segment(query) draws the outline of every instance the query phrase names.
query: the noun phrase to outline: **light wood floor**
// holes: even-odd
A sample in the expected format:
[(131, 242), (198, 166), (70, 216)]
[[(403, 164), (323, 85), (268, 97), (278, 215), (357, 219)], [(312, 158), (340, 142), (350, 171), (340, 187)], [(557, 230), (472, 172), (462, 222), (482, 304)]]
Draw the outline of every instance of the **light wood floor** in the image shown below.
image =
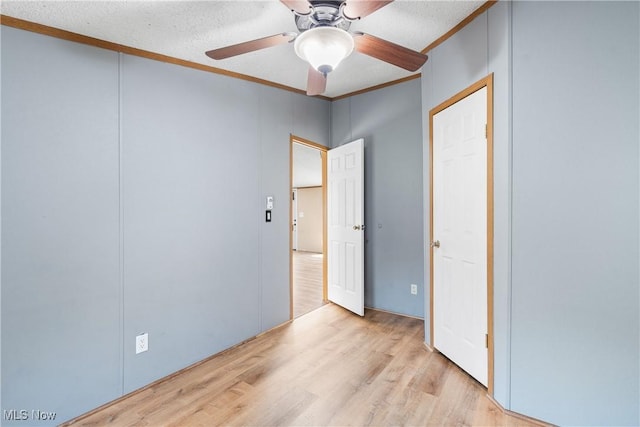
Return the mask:
[(324, 304), (322, 296), (322, 277), (323, 255), (317, 253), (298, 251), (293, 251), (293, 295), (294, 319), (320, 307)]
[(130, 426), (209, 426), (220, 425), (283, 426), (346, 426), (435, 425), (522, 426), (536, 425), (503, 413), (490, 402), (481, 386), (439, 354), (428, 351), (423, 345), (423, 321), (367, 309), (364, 319), (356, 316), (333, 304), (328, 304), (323, 307), (241, 345), (220, 354), (163, 382), (155, 384), (83, 419), (76, 420), (75, 425), (98, 426), (107, 425)]

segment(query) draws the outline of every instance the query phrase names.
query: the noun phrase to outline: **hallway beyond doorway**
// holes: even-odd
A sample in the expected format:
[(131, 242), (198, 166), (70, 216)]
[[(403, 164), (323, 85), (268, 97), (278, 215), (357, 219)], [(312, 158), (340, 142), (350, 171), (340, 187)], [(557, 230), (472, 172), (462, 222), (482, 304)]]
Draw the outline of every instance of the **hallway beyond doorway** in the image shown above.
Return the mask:
[(310, 312), (324, 305), (322, 296), (323, 276), (322, 268), (323, 266), (323, 254), (310, 252), (298, 251), (293, 251), (293, 286), (294, 318)]

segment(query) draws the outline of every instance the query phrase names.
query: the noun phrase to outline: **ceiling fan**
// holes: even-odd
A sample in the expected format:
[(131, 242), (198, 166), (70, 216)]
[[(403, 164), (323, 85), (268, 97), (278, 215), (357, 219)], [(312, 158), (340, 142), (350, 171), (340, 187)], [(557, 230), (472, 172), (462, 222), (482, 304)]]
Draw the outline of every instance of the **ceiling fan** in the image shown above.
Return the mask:
[(208, 51), (206, 55), (215, 60), (219, 60), (278, 45), (293, 42), (296, 54), (310, 64), (307, 81), (307, 94), (312, 96), (324, 93), (326, 88), (327, 74), (335, 69), (341, 61), (355, 50), (359, 52), (410, 71), (416, 71), (428, 60), (427, 56), (407, 48), (362, 32), (348, 32), (351, 22), (358, 20), (393, 2), (392, 0), (279, 0), (293, 12), (299, 33), (287, 32)]

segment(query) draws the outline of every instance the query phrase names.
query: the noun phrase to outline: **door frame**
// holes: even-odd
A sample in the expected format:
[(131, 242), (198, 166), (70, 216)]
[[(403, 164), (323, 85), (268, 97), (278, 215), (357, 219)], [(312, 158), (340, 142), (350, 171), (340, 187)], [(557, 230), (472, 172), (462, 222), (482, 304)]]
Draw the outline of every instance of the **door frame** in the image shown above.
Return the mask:
[[(298, 211), (297, 206), (298, 198), (297, 200), (298, 192), (298, 188), (292, 188), (291, 193), (291, 198), (292, 196), (291, 203), (292, 207), (291, 220), (292, 243), (291, 246), (292, 250), (297, 250), (298, 246), (298, 242), (297, 225), (298, 225), (297, 216)], [(294, 220), (295, 222), (295, 231), (294, 228)]]
[(324, 146), (309, 140), (290, 134), (289, 173), (289, 272), (290, 320), (294, 319), (293, 294), (293, 234), (292, 227), (293, 219), (292, 214), (293, 204), (291, 198), (293, 187), (293, 160), (294, 162), (293, 152), (294, 144), (301, 144), (319, 150), (321, 154), (322, 168), (322, 194), (323, 208), (322, 217), (323, 229), (322, 233), (323, 237), (323, 261), (322, 272), (323, 276), (322, 283), (322, 294), (323, 302), (327, 302), (327, 275), (328, 269), (327, 250), (328, 246), (327, 239), (327, 154), (329, 147)]
[[(493, 321), (493, 250), (494, 216), (493, 167), (493, 72), (487, 76), (468, 87), (429, 111), (429, 219), (430, 223), (429, 232), (429, 243), (433, 241), (433, 137), (433, 117), (450, 106), (483, 88), (487, 87), (487, 125), (486, 129), (487, 149), (487, 284), (487, 328), (488, 340), (487, 344), (488, 350), (488, 394), (493, 397), (494, 383), (494, 344)], [(430, 266), (430, 345), (434, 350), (434, 278), (433, 269), (434, 249), (430, 246), (429, 254)]]

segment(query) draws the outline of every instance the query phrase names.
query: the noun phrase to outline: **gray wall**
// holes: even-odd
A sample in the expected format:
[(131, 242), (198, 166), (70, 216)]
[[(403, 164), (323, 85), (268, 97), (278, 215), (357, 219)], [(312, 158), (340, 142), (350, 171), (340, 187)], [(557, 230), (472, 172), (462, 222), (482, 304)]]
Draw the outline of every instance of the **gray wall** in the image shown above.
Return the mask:
[[(332, 146), (335, 147), (359, 138), (364, 138), (365, 200), (365, 306), (420, 317), (424, 317), (424, 256), (422, 236), (422, 146), (420, 80), (415, 80), (340, 100), (332, 103)], [(410, 284), (418, 284), (418, 295), (410, 295)]]
[(1, 190), (2, 206), (2, 409), (60, 411), (58, 421), (116, 397), (121, 390), (121, 314), (119, 276), (118, 141), (118, 77), (117, 54), (26, 33), (2, 27), (2, 186)]
[(639, 239), (639, 177), (640, 13), (639, 2), (517, 3), (513, 7), (513, 219), (512, 334), (511, 351), (512, 409), (562, 425), (639, 425)]
[[(431, 57), (423, 71), (423, 99), (424, 135), (428, 136), (428, 110), (489, 73), (494, 73), (494, 167), (495, 215), (494, 258), (495, 390), (495, 398), (506, 408), (561, 425), (636, 425), (640, 422), (639, 409), (639, 220), (639, 39), (638, 28), (640, 15), (638, 2), (500, 2), (430, 53)], [(425, 162), (428, 162), (428, 140), (425, 136)], [(425, 236), (428, 236), (428, 215), (425, 215)]]
[[(39, 409), (58, 412), (57, 423), (77, 415), (281, 323), (289, 319), (288, 251), (289, 133), (326, 145), (330, 142), (330, 103), (239, 80), (88, 47), (2, 26), (2, 409)], [(149, 352), (134, 355), (135, 334), (149, 332)], [(265, 195), (275, 196), (273, 223), (264, 223)]]
[[(504, 407), (558, 424), (639, 424), (639, 311), (640, 172), (638, 3), (576, 3), (500, 2), (430, 53), (421, 79), (331, 103), (180, 67), (118, 54), (2, 27), (1, 267), (2, 409), (40, 409), (59, 412), (58, 423), (289, 319), (288, 252), (289, 133), (332, 146), (365, 137), (366, 287), (368, 306), (424, 317), (429, 334), (428, 299), (422, 283), (428, 283), (428, 186), (428, 110), (490, 73), (494, 73), (494, 156), (495, 224), (494, 251), (495, 397)], [(150, 352), (133, 356), (135, 334), (150, 332)], [(274, 222), (263, 223), (264, 197), (275, 196)], [(409, 283), (419, 284), (419, 298), (409, 295)]]

